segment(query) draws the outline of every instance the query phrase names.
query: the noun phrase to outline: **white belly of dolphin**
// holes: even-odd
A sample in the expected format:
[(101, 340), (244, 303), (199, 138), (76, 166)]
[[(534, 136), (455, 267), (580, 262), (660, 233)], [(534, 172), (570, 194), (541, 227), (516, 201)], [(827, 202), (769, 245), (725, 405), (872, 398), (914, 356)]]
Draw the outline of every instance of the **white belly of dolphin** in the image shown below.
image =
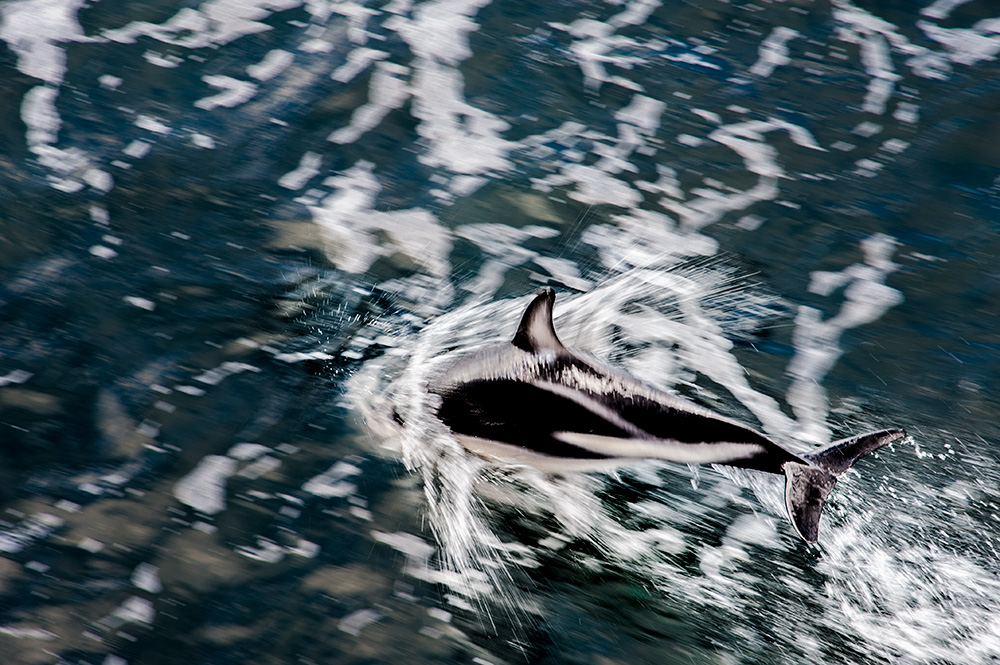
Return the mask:
[(751, 458), (766, 451), (762, 446), (752, 443), (727, 442), (689, 443), (666, 439), (627, 439), (575, 432), (554, 432), (553, 437), (564, 442), (594, 453), (616, 458), (634, 458), (657, 459), (678, 463), (699, 464), (724, 464)]
[(551, 456), (536, 452), (526, 448), (489, 439), (466, 435), (458, 435), (457, 439), (468, 450), (489, 460), (517, 466), (529, 466), (545, 473), (580, 473), (609, 471), (626, 463), (641, 461), (641, 459), (615, 458), (579, 459)]

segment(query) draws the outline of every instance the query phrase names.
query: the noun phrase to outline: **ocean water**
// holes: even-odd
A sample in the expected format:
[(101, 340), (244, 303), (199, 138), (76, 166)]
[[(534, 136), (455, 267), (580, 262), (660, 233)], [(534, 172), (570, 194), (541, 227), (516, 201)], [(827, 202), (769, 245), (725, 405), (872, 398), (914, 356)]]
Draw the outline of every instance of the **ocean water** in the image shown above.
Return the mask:
[[(1000, 659), (1000, 427), (1000, 8), (985, 0), (910, 2), (827, 0), (612, 0), (608, 2), (243, 0), (164, 2), (8, 0), (0, 10), (0, 662), (30, 665), (471, 663), (978, 664)], [(869, 428), (905, 427), (911, 436), (859, 463), (837, 486), (814, 547), (799, 541), (784, 517), (778, 480), (720, 468), (641, 462), (606, 473), (549, 474), (472, 457), (438, 422), (424, 383), (462, 353), (509, 339), (531, 294), (545, 284), (557, 289), (555, 326), (566, 345), (750, 425), (799, 452)]]

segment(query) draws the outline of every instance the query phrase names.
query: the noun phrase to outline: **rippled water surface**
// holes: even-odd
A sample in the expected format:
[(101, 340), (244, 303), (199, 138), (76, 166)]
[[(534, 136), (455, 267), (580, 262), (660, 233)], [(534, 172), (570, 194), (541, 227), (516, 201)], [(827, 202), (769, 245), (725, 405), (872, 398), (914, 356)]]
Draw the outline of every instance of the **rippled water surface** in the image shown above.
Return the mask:
[[(889, 2), (834, 0), (536, 2), (472, 0), (215, 0), (179, 2), (9, 0), (0, 14), (0, 661), (28, 665), (444, 663), (977, 664), (1000, 658), (1000, 470), (996, 451), (1000, 350), (1000, 9), (985, 0)], [(425, 382), (456, 356), (510, 338), (529, 295), (545, 284), (557, 289), (556, 326), (566, 345), (756, 428), (799, 453), (866, 429), (904, 426), (912, 436), (862, 461), (838, 486), (815, 547), (799, 541), (784, 516), (780, 481), (725, 469), (641, 461), (606, 473), (549, 474), (472, 457), (438, 421)]]

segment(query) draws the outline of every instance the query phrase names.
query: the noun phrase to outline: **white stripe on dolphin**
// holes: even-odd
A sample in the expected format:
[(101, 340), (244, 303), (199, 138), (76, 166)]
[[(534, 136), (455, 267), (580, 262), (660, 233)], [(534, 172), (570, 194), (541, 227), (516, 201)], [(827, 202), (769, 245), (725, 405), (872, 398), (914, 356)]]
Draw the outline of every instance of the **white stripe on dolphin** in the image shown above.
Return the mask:
[(567, 350), (558, 339), (551, 316), (555, 295), (551, 288), (542, 289), (527, 307), (511, 343), (482, 350), (455, 363), (430, 381), (427, 390), (442, 397), (437, 415), (468, 449), (484, 456), (533, 465), (547, 471), (601, 469), (635, 459), (659, 459), (678, 463), (719, 464), (785, 475), (785, 506), (794, 529), (805, 541), (816, 542), (822, 508), (839, 477), (861, 457), (907, 435), (903, 429), (888, 429), (843, 439), (811, 454), (799, 455), (785, 449), (753, 429), (657, 389), (611, 368), (601, 367)]

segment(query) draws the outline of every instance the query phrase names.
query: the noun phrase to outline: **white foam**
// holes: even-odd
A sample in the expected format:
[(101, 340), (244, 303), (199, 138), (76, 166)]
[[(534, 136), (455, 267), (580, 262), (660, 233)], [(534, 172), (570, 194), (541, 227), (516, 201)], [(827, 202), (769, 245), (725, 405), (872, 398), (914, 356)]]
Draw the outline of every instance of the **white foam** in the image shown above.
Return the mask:
[[(626, 69), (642, 63), (638, 57), (619, 56), (611, 55), (615, 46), (635, 46), (634, 41), (626, 38), (616, 39), (613, 43), (603, 35), (598, 37), (576, 41), (572, 44), (571, 49), (578, 61), (581, 71), (584, 76), (584, 83), (587, 88), (596, 91), (606, 82), (621, 84), (625, 87), (633, 87), (628, 80), (620, 76), (609, 76), (604, 64), (613, 64)], [(569, 31), (575, 36), (579, 36), (580, 32), (575, 32), (572, 25)], [(574, 26), (582, 22), (577, 20)]]
[(63, 525), (65, 521), (61, 518), (47, 513), (36, 513), (27, 517), (14, 527), (0, 532), (0, 552), (15, 553), (19, 552), (35, 541), (45, 538)]
[(261, 22), (274, 12), (290, 9), (301, 5), (303, 0), (207, 0), (197, 8), (185, 7), (161, 25), (142, 21), (129, 23), (121, 28), (101, 31), (102, 38), (121, 43), (135, 43), (139, 37), (146, 36), (165, 43), (195, 49), (223, 45), (244, 36), (270, 30), (270, 26)]
[(677, 135), (677, 143), (689, 147), (698, 147), (704, 144), (704, 139), (684, 133)]
[(124, 81), (122, 78), (109, 74), (105, 74), (98, 77), (99, 84), (103, 87), (110, 90), (114, 90), (121, 86)]
[(236, 471), (237, 461), (229, 456), (209, 455), (202, 459), (192, 471), (177, 481), (173, 489), (174, 496), (181, 502), (202, 513), (213, 515), (225, 510), (226, 482)]
[(888, 139), (880, 146), (881, 150), (891, 154), (899, 154), (905, 151), (909, 147), (910, 143), (904, 140), (892, 138), (894, 139)]
[(154, 608), (152, 602), (147, 599), (136, 596), (132, 596), (125, 601), (105, 619), (103, 621), (110, 623), (114, 628), (129, 622), (150, 624), (154, 621), (156, 613)]
[(140, 562), (133, 571), (131, 577), (131, 582), (135, 587), (154, 594), (160, 593), (163, 589), (163, 586), (159, 576), (159, 568), (147, 562)]
[(201, 78), (205, 83), (214, 88), (222, 90), (217, 94), (197, 100), (194, 105), (201, 109), (210, 110), (220, 107), (235, 107), (248, 101), (254, 97), (258, 89), (257, 85), (249, 81), (245, 81), (222, 75), (206, 75)]
[(416, 578), (435, 582), (435, 577), (430, 567), (430, 558), (436, 548), (416, 535), (404, 532), (387, 533), (379, 531), (372, 531), (371, 534), (374, 540), (386, 544), (406, 556), (405, 573)]
[(84, 537), (77, 543), (77, 547), (91, 553), (97, 553), (104, 549), (105, 544), (95, 539), (88, 537)]
[(156, 307), (155, 302), (145, 298), (134, 296), (125, 296), (122, 300), (131, 305), (149, 311), (154, 311)]
[(773, 29), (769, 36), (760, 44), (758, 55), (758, 60), (751, 67), (749, 71), (753, 75), (766, 78), (770, 76), (777, 67), (787, 65), (790, 61), (787, 44), (790, 40), (801, 36), (799, 32), (790, 28), (781, 26)]
[(53, 632), (43, 629), (32, 627), (6, 626), (0, 626), (0, 635), (4, 635), (16, 639), (30, 639), (50, 641), (59, 637)]
[(971, 1), (972, 0), (935, 0), (933, 3), (921, 9), (920, 14), (929, 18), (940, 20), (948, 18), (953, 10)]
[(913, 43), (893, 24), (857, 7), (848, 0), (832, 0), (834, 19), (841, 24), (838, 30), (842, 39), (860, 45), (862, 64), (870, 78), (863, 104), (863, 111), (881, 115), (887, 111), (888, 103), (895, 93), (896, 84), (902, 77), (897, 72), (892, 60), (893, 51), (905, 57), (905, 63), (915, 75), (930, 79), (946, 80), (951, 70), (950, 61), (960, 62), (975, 61), (994, 57), (996, 53), (988, 30), (973, 29), (970, 34), (955, 34), (954, 40), (949, 36), (954, 33), (924, 21), (918, 21), (918, 26), (932, 38), (940, 40), (950, 48), (944, 55)]
[(156, 134), (165, 135), (171, 133), (171, 128), (167, 125), (158, 119), (148, 115), (140, 114), (134, 122), (135, 126), (148, 131), (152, 132)]
[(686, 256), (707, 256), (718, 252), (718, 242), (701, 234), (683, 232), (679, 230), (675, 221), (665, 214), (649, 210), (637, 209), (625, 214), (612, 216), (616, 226), (592, 226), (583, 234), (582, 241), (597, 248), (603, 266), (613, 273), (623, 272), (631, 268), (661, 267)]
[(389, 112), (402, 106), (410, 96), (409, 84), (401, 77), (410, 70), (394, 63), (378, 63), (372, 76), (369, 88), (369, 101), (355, 110), (348, 125), (332, 133), (328, 138), (331, 142), (342, 144), (354, 142), (364, 134), (377, 126)]
[(191, 137), (192, 144), (203, 149), (214, 149), (216, 146), (214, 139), (207, 135), (199, 133), (193, 133)]
[(361, 2), (357, 2), (353, 0), (341, 0), (330, 5), (329, 9), (325, 10), (347, 17), (349, 21), (347, 32), (348, 38), (352, 43), (362, 45), (366, 43), (369, 37), (366, 27), (368, 19), (372, 16), (378, 14), (379, 10), (368, 7)]
[(258, 458), (271, 450), (268, 446), (260, 444), (248, 442), (242, 442), (234, 445), (227, 452), (228, 456), (240, 461), (250, 461)]
[[(607, 204), (625, 208), (636, 208), (643, 200), (643, 195), (619, 175), (623, 172), (636, 172), (637, 168), (631, 161), (632, 153), (656, 154), (650, 143), (654, 140), (659, 118), (666, 105), (643, 95), (635, 95), (630, 105), (615, 114), (619, 121), (617, 141), (594, 132), (583, 131), (583, 127), (569, 123), (553, 132), (520, 143), (542, 158), (549, 147), (537, 139), (562, 142), (575, 138), (567, 132), (577, 132), (576, 138), (584, 138), (593, 141), (592, 152), (600, 157), (594, 164), (580, 164), (584, 156), (568, 154), (562, 162), (559, 171), (533, 181), (533, 189), (550, 192), (555, 187), (576, 186), (567, 194), (571, 198), (590, 205)], [(656, 186), (641, 182), (635, 186), (651, 192)], [(665, 172), (658, 167), (660, 174)]]
[(919, 119), (919, 106), (913, 103), (907, 102), (900, 102), (897, 106), (896, 110), (893, 114), (894, 119), (907, 124), (915, 124)]
[(692, 113), (704, 119), (713, 124), (722, 124), (722, 117), (717, 113), (703, 109), (696, 108), (691, 110)]
[(91, 255), (105, 259), (111, 259), (118, 256), (118, 252), (112, 248), (102, 245), (93, 245), (88, 250)]
[(635, 185), (640, 189), (647, 192), (663, 194), (675, 199), (680, 199), (684, 198), (684, 193), (677, 177), (677, 173), (673, 168), (660, 164), (656, 164), (656, 170), (659, 178), (654, 182), (640, 181)]
[(825, 606), (826, 621), (848, 626), (863, 639), (874, 656), (904, 663), (923, 663), (933, 661), (970, 665), (994, 661), (1000, 654), (1000, 621), (997, 616), (1000, 587), (991, 562), (971, 551), (953, 552), (947, 544), (936, 541), (901, 543), (896, 547), (872, 547), (868, 538), (850, 526), (829, 540), (824, 557), (819, 562), (819, 568), (831, 581), (825, 588), (830, 600)]
[(549, 25), (568, 33), (574, 40), (570, 48), (576, 57), (584, 78), (584, 84), (588, 89), (597, 90), (607, 81), (640, 92), (643, 87), (623, 76), (609, 76), (605, 66), (610, 63), (625, 70), (643, 63), (643, 59), (637, 56), (616, 54), (615, 50), (638, 49), (643, 46), (633, 39), (616, 33), (621, 28), (643, 24), (661, 3), (657, 0), (632, 0), (624, 3), (627, 8), (603, 22), (587, 18), (579, 19), (568, 25), (554, 23)]
[(361, 73), (366, 70), (375, 62), (387, 58), (389, 54), (384, 51), (368, 48), (355, 48), (348, 53), (346, 62), (335, 70), (331, 75), (332, 79), (341, 83), (348, 83)]
[(108, 225), (110, 221), (110, 214), (105, 206), (98, 204), (92, 204), (90, 207), (90, 218), (96, 223), (102, 225)]
[(148, 50), (143, 54), (143, 58), (148, 62), (153, 65), (166, 68), (177, 68), (184, 60), (174, 55), (164, 56), (157, 52), (152, 50)]
[[(326, 251), (341, 270), (359, 273), (366, 271), (378, 257), (398, 251), (408, 256), (435, 278), (443, 281), (450, 272), (448, 257), (452, 245), (448, 233), (430, 212), (418, 208), (385, 212), (373, 209), (381, 188), (373, 172), (374, 164), (362, 161), (339, 176), (328, 178), (324, 183), (335, 190), (317, 206), (310, 206), (313, 218), (323, 231), (328, 242)], [(426, 303), (432, 306), (437, 302), (448, 302), (451, 292), (449, 284), (441, 282), (433, 301)], [(379, 241), (377, 232), (385, 233), (385, 240)]]
[(647, 135), (654, 135), (660, 124), (660, 118), (666, 108), (666, 103), (641, 94), (635, 94), (629, 105), (614, 113), (614, 118), (620, 122), (635, 126), (643, 133)]
[(61, 499), (54, 504), (55, 508), (69, 512), (74, 513), (79, 511), (81, 507), (80, 505), (71, 501), (65, 499)]
[(757, 215), (746, 215), (737, 220), (735, 225), (739, 228), (749, 231), (755, 231), (766, 221), (764, 218)]
[(447, 169), (456, 173), (474, 175), (507, 169), (510, 165), (506, 155), (513, 146), (501, 137), (501, 133), (509, 128), (508, 123), (487, 112), (470, 105), (464, 100), (462, 75), (457, 68), (447, 66), (435, 60), (428, 60), (417, 67), (411, 79), (411, 89), (413, 94), (412, 113), (420, 122), (417, 133), (428, 142), (428, 149), (418, 154), (418, 159), (427, 166)]
[(338, 461), (330, 469), (306, 482), (302, 487), (303, 491), (325, 498), (342, 498), (352, 495), (357, 489), (356, 485), (345, 480), (350, 477), (361, 473), (361, 469), (355, 465), (342, 461)]
[(874, 235), (863, 241), (864, 262), (847, 267), (840, 273), (821, 272), (814, 273), (810, 290), (821, 295), (829, 295), (837, 288), (845, 287), (844, 295), (845, 299), (837, 314), (823, 321), (820, 310), (800, 305), (793, 337), (796, 352), (787, 369), (793, 380), (788, 390), (787, 401), (797, 416), (801, 429), (801, 438), (818, 442), (829, 441), (829, 431), (824, 420), (829, 409), (822, 381), (844, 351), (838, 341), (845, 330), (872, 322), (903, 301), (902, 293), (884, 284), (886, 277), (898, 267), (890, 260), (896, 243), (892, 238), (882, 235)]
[(289, 67), (294, 62), (294, 53), (280, 49), (271, 49), (260, 62), (246, 67), (247, 74), (258, 81), (267, 81), (273, 78)]
[(15, 384), (22, 384), (29, 380), (34, 374), (31, 372), (21, 369), (16, 369), (3, 376), (0, 376), (0, 387)]
[(298, 556), (311, 559), (317, 557), (321, 550), (319, 545), (313, 542), (299, 538), (295, 546), (286, 548), (289, 553)]
[(135, 159), (139, 159), (147, 155), (151, 148), (151, 144), (147, 141), (137, 139), (130, 142), (122, 151), (126, 155)]
[(55, 102), (58, 97), (58, 89), (48, 85), (40, 85), (32, 88), (24, 95), (21, 105), (21, 118), (26, 127), (26, 141), (30, 147), (55, 143), (58, 137), (58, 133), (61, 125), (61, 120), (55, 107)]
[(552, 186), (560, 186), (572, 183), (577, 186), (567, 196), (587, 205), (608, 204), (626, 208), (634, 208), (642, 202), (642, 194), (620, 179), (596, 166), (587, 166), (579, 164), (566, 164), (559, 175), (546, 178), (544, 182)]
[[(529, 238), (551, 237), (559, 232), (545, 227), (530, 226), (519, 229), (499, 224), (465, 224), (456, 229), (456, 235), (471, 241), (489, 257), (480, 266), (477, 277), (464, 284), (462, 288), (478, 295), (493, 295), (503, 283), (503, 275), (506, 270), (541, 258), (538, 252), (524, 248), (524, 244)], [(545, 267), (544, 260), (539, 266)], [(554, 263), (550, 267), (557, 267)]]
[(282, 465), (282, 462), (278, 459), (269, 455), (265, 455), (240, 470), (238, 476), (252, 479), (256, 479), (277, 469)]
[(547, 273), (567, 286), (580, 291), (588, 291), (594, 286), (591, 281), (581, 278), (579, 269), (573, 260), (549, 256), (537, 256), (533, 260), (536, 265), (544, 269)]
[(947, 57), (952, 61), (962, 65), (971, 66), (983, 62), (995, 60), (1000, 52), (1000, 18), (985, 19), (978, 22), (971, 28), (946, 28), (924, 21), (919, 21), (918, 26), (928, 38), (946, 47)]
[(464, 80), (457, 66), (472, 54), (468, 44), (468, 33), (478, 28), (471, 17), (489, 0), (437, 0), (421, 3), (408, 20), (397, 14), (384, 22), (384, 27), (395, 30), (406, 42), (415, 56), (410, 84), (413, 116), (420, 121), (416, 131), (428, 144), (427, 149), (420, 152), (418, 158), (423, 164), (460, 174), (475, 175), (510, 167), (506, 155), (513, 146), (499, 135), (510, 126), (492, 114), (467, 103), (464, 98)]
[(101, 192), (108, 192), (114, 187), (114, 179), (108, 172), (95, 168), (90, 168), (85, 170), (82, 177), (84, 182), (92, 188)]
[(271, 540), (258, 535), (256, 538), (257, 547), (245, 546), (239, 546), (235, 548), (235, 552), (249, 559), (263, 563), (275, 564), (285, 559), (286, 549)]
[(709, 138), (728, 147), (742, 157), (746, 170), (760, 176), (756, 185), (744, 191), (728, 192), (712, 187), (700, 187), (691, 191), (696, 197), (685, 202), (670, 198), (661, 199), (660, 203), (666, 209), (678, 215), (684, 228), (694, 232), (720, 220), (724, 215), (747, 208), (761, 201), (776, 199), (779, 193), (778, 180), (787, 176), (777, 159), (777, 150), (765, 141), (766, 134), (775, 131), (784, 131), (798, 145), (815, 150), (824, 150), (806, 129), (784, 120), (770, 119), (740, 122), (719, 127), (710, 134)]
[(298, 190), (305, 186), (311, 179), (320, 173), (320, 167), (322, 163), (322, 156), (318, 153), (307, 151), (302, 157), (297, 168), (283, 175), (278, 181), (279, 186), (293, 190)]
[(332, 52), (334, 48), (334, 44), (326, 39), (315, 38), (306, 40), (299, 45), (298, 50), (304, 53), (310, 54), (323, 53), (328, 53)]
[(307, 360), (330, 360), (335, 357), (325, 351), (311, 351), (309, 352), (275, 353), (274, 358), (280, 361), (288, 363), (295, 363)]
[(193, 379), (196, 381), (210, 385), (216, 385), (230, 376), (248, 371), (255, 372), (261, 372), (258, 367), (246, 363), (231, 361), (227, 361), (222, 363), (219, 367), (206, 371)]
[(359, 609), (342, 618), (338, 624), (338, 629), (351, 635), (355, 636), (359, 636), (364, 628), (369, 625), (378, 621), (384, 617), (382, 613), (373, 609)]
[(17, 67), (22, 73), (41, 80), (52, 86), (57, 86), (62, 83), (66, 67), (66, 53), (58, 44), (67, 41), (86, 41), (82, 28), (76, 18), (77, 11), (85, 4), (87, 0), (22, 0), (17, 2), (7, 2), (0, 6), (0, 37), (18, 57)]

